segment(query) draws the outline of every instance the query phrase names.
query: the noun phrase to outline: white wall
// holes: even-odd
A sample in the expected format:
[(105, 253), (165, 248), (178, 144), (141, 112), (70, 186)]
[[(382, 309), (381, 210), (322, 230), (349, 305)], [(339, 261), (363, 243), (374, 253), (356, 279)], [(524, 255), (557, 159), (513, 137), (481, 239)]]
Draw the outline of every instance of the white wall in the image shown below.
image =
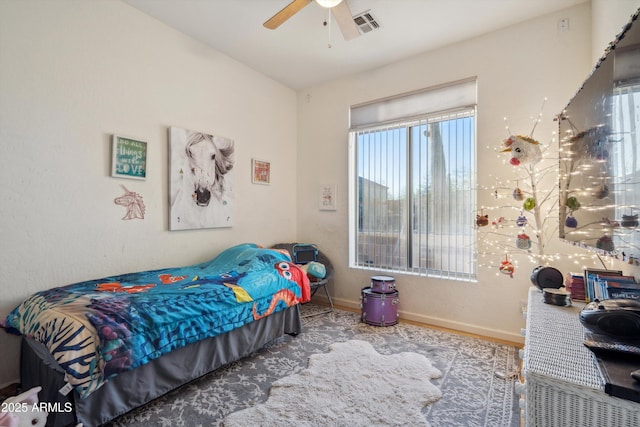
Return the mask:
[(602, 56), (604, 51), (622, 30), (623, 27), (629, 22), (630, 18), (640, 6), (640, 0), (592, 0), (592, 61), (594, 66)]
[[(502, 118), (508, 117), (512, 132), (528, 134), (544, 100), (548, 97), (542, 120), (533, 135), (544, 144), (552, 143), (558, 125), (551, 119), (565, 106), (591, 70), (591, 25), (590, 4), (582, 5), (517, 25), (384, 67), (298, 92), (299, 140), (298, 238), (303, 241), (318, 243), (331, 258), (336, 270), (332, 291), (338, 303), (357, 308), (362, 288), (376, 272), (348, 268), (348, 202), (347, 149), (348, 110), (350, 105), (473, 76), (478, 76), (478, 113), (477, 118), (478, 178), (481, 189), (493, 185), (496, 176), (505, 181), (514, 175), (511, 166), (503, 164), (495, 150), (507, 136)], [(514, 280), (497, 273), (497, 267), (480, 269), (478, 283), (422, 278), (404, 274), (394, 274), (400, 298), (399, 310), (402, 317), (514, 341), (520, 341), (519, 331), (524, 323), (518, 302), (526, 299), (532, 265), (525, 259), (521, 259)], [(317, 201), (320, 184), (338, 184), (338, 208), (336, 212), (319, 211)], [(479, 206), (493, 206), (496, 202), (490, 191), (479, 191)], [(559, 18), (570, 18), (570, 32), (558, 32)], [(494, 265), (499, 265), (503, 255), (496, 255)]]
[[(0, 255), (0, 318), (32, 292), (56, 286), (113, 274), (199, 262), (210, 258), (229, 245), (249, 241), (267, 245), (296, 239), (296, 194), (291, 185), (296, 179), (297, 105), (294, 91), (177, 32), (121, 2), (108, 0), (72, 1), (29, 1), (0, 1)], [(234, 190), (236, 218), (234, 228), (168, 232), (167, 127), (178, 126), (226, 136), (235, 140)], [(110, 178), (110, 139), (113, 132), (149, 141), (148, 178), (144, 181)], [(19, 339), (0, 332), (0, 385), (18, 378)], [(123, 193), (122, 185), (141, 194), (146, 205), (146, 219), (123, 221), (125, 210), (112, 201)], [(251, 184), (251, 157), (272, 161), (272, 183), (268, 186)]]

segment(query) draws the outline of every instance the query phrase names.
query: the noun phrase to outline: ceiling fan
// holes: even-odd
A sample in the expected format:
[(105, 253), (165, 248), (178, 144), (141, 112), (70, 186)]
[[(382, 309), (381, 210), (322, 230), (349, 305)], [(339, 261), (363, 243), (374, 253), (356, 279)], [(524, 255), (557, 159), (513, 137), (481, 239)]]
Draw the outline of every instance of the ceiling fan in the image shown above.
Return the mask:
[(350, 40), (360, 35), (359, 30), (353, 19), (350, 9), (346, 1), (342, 0), (294, 0), (286, 6), (263, 24), (267, 29), (275, 29), (305, 7), (314, 1), (322, 7), (330, 9), (342, 33), (345, 40)]

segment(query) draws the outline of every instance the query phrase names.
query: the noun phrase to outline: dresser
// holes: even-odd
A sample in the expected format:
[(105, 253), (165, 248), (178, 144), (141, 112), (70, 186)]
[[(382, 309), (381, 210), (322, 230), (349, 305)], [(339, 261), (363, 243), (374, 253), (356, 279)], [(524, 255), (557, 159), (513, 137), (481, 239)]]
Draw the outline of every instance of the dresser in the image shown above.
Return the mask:
[(523, 353), (523, 384), (524, 419), (526, 427), (618, 427), (640, 427), (640, 404), (607, 395), (604, 391), (605, 381), (599, 369), (594, 354), (583, 345), (585, 330), (579, 320), (579, 313), (584, 304), (574, 302), (574, 306), (562, 307), (543, 303), (542, 293), (535, 288), (530, 288), (526, 316), (525, 345)]

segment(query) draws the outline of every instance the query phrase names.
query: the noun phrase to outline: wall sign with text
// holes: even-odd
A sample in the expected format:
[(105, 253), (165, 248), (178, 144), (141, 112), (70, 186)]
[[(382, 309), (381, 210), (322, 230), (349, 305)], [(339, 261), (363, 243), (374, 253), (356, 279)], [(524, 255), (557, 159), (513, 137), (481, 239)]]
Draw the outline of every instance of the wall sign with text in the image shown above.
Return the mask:
[(146, 180), (147, 142), (117, 135), (114, 135), (112, 145), (112, 176), (117, 177)]

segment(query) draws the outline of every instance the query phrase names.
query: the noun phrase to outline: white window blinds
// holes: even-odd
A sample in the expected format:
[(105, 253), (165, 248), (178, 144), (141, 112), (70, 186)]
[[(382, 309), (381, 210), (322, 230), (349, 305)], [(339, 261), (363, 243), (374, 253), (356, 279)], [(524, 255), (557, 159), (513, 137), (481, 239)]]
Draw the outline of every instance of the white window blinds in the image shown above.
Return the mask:
[(462, 108), (475, 107), (477, 98), (476, 77), (424, 89), (350, 107), (350, 129), (352, 130), (401, 121), (441, 112), (456, 110)]
[[(351, 118), (350, 149), (350, 263), (352, 267), (405, 272), (466, 280), (476, 279), (475, 241), (476, 235), (474, 217), (476, 209), (475, 79), (456, 85), (440, 86), (428, 95), (424, 91), (354, 107)], [(432, 108), (438, 108), (437, 112), (427, 112), (419, 100), (424, 100)], [(454, 101), (435, 99), (448, 96), (446, 89), (452, 89)], [(446, 113), (438, 109), (445, 105), (452, 107)], [(384, 120), (371, 122), (372, 117)]]

